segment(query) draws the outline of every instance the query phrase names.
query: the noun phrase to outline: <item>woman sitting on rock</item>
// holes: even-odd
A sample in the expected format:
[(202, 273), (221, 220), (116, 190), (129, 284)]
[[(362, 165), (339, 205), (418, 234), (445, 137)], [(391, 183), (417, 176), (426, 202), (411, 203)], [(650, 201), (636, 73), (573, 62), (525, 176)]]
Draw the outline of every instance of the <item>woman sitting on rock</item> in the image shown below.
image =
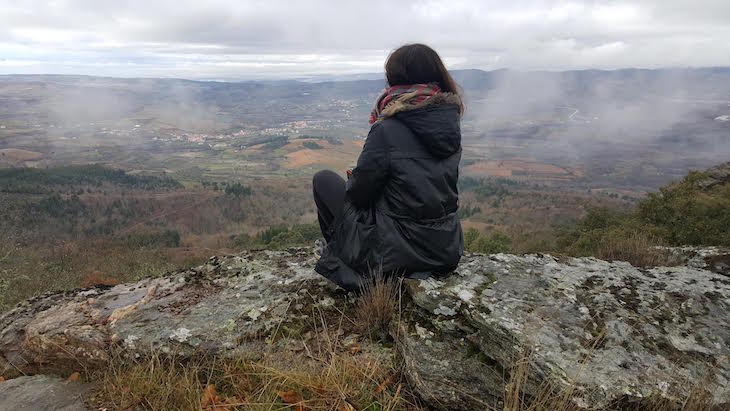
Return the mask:
[(457, 85), (434, 50), (422, 44), (404, 45), (391, 53), (385, 65), (388, 86), (378, 98), (370, 117), (371, 128), (355, 168), (347, 171), (347, 181), (332, 171), (326, 170), (316, 173), (313, 178), (313, 193), (318, 212), (319, 223), (326, 242), (315, 270), (344, 289), (357, 289), (363, 285), (371, 272), (396, 273), (411, 277), (448, 273), (456, 267), (463, 251), (462, 230), (457, 216), (458, 202), (457, 180), (461, 149), (460, 120), (463, 108)]

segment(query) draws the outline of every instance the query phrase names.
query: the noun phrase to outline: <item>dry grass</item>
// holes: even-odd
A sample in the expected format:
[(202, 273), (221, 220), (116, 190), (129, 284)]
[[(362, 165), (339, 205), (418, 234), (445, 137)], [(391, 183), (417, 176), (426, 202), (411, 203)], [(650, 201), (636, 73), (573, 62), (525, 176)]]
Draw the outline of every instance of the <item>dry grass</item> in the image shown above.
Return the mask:
[(120, 283), (118, 279), (104, 276), (101, 272), (97, 270), (88, 275), (79, 281), (79, 286), (82, 288), (88, 288), (94, 286), (114, 286)]
[(655, 248), (658, 243), (656, 240), (645, 234), (638, 232), (633, 232), (623, 236), (606, 236), (601, 242), (598, 248), (596, 257), (603, 260), (612, 261), (626, 261), (636, 267), (645, 267), (668, 266), (676, 265), (679, 263), (668, 251)]
[(389, 378), (389, 370), (371, 362), (349, 355), (342, 354), (332, 358), (324, 365), (293, 358), (290, 367), (276, 366), (239, 360), (200, 360), (183, 362), (156, 356), (145, 360), (122, 363), (112, 367), (104, 373), (94, 397), (90, 401), (93, 406), (117, 410), (134, 409), (157, 410), (189, 410), (212, 409), (210, 400), (206, 401), (206, 391), (213, 387), (218, 398), (215, 403), (234, 409), (277, 409), (305, 407), (309, 409), (406, 409), (408, 405), (401, 395), (402, 388), (378, 390), (379, 386)]
[(369, 279), (362, 288), (356, 308), (355, 322), (359, 330), (364, 334), (369, 335), (372, 340), (379, 341), (385, 340), (389, 338), (389, 325), (397, 313), (400, 285), (400, 277), (384, 275), (381, 270), (372, 270)]
[(5, 149), (0, 149), (0, 159), (10, 161), (31, 161), (38, 160), (43, 158), (43, 154), (39, 152), (32, 151), (20, 149), (10, 148)]
[[(92, 407), (114, 410), (142, 409), (147, 410), (300, 410), (385, 410), (418, 409), (415, 398), (408, 390), (399, 373), (393, 366), (390, 352), (368, 349), (352, 350), (352, 346), (345, 343), (341, 326), (329, 324), (322, 313), (314, 313), (313, 317), (319, 322), (312, 337), (290, 342), (288, 348), (272, 350), (259, 360), (209, 358), (204, 356), (183, 360), (175, 356), (154, 355), (148, 358), (133, 360), (116, 357), (106, 368), (87, 377), (98, 381), (93, 396), (87, 401)], [(303, 350), (290, 350), (291, 346), (303, 346)]]

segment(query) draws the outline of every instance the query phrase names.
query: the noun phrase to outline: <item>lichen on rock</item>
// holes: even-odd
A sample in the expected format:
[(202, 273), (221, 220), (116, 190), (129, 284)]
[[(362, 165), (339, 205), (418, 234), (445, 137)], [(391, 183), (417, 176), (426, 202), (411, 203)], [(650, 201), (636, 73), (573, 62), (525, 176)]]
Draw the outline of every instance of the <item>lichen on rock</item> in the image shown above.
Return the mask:
[[(414, 304), (410, 320), (420, 324), (416, 333), (401, 329), (399, 346), (409, 375), (419, 387), (419, 392), (435, 404), (452, 404), (454, 408), (497, 407), (503, 395), (501, 390), (511, 366), (526, 350), (530, 350), (531, 372), (536, 384), (524, 386), (527, 395), (536, 395), (541, 379), (550, 378), (557, 388), (569, 385), (574, 387), (575, 404), (606, 407), (628, 397), (638, 399), (656, 395), (677, 399), (687, 398), (690, 387), (701, 380), (717, 404), (730, 404), (730, 315), (730, 280), (709, 271), (688, 267), (660, 268), (641, 270), (622, 262), (607, 262), (591, 258), (578, 258), (560, 262), (549, 256), (466, 256), (456, 274), (441, 281), (406, 280)], [(425, 330), (440, 336), (439, 343), (427, 345), (420, 343)], [(492, 382), (453, 384), (462, 380), (483, 381), (492, 372)], [(485, 272), (494, 273), (495, 281), (487, 281)], [(443, 364), (445, 351), (449, 353), (449, 366)], [(466, 284), (473, 297), (464, 299)], [(477, 356), (458, 355), (469, 351), (476, 352)], [(448, 312), (448, 321), (442, 316)]]
[[(560, 260), (547, 255), (521, 255), (466, 255), (452, 276), (404, 281), (404, 292), (396, 322), (390, 325), (398, 362), (411, 388), (431, 407), (453, 409), (500, 407), (514, 362), (529, 352), (530, 379), (523, 385), (524, 395), (533, 395), (548, 383), (557, 390), (569, 387), (573, 403), (580, 407), (597, 408), (659, 396), (680, 403), (700, 381), (715, 405), (730, 405), (730, 278), (698, 266), (640, 269), (626, 263), (584, 258)], [(44, 295), (24, 302), (0, 317), (0, 371), (4, 376), (104, 365), (113, 352), (138, 357), (161, 352), (183, 357), (201, 353), (254, 358), (274, 345), (285, 347), (291, 337), (306, 335), (313, 319), (341, 313), (353, 309), (352, 297), (312, 271), (316, 258), (312, 249), (295, 249), (279, 252), (248, 252), (238, 255), (212, 258), (204, 265), (133, 283)]]

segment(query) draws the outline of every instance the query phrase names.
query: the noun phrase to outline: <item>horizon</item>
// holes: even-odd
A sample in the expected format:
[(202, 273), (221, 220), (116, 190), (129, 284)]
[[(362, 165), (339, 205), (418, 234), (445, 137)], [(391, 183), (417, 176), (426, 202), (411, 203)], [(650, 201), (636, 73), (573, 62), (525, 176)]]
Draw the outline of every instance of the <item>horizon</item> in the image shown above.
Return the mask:
[[(124, 78), (165, 78), (247, 80), (270, 80), (320, 76), (354, 76), (381, 71), (388, 52), (405, 43), (422, 42), (436, 48), (450, 69), (549, 71), (634, 68), (730, 67), (730, 3), (714, 0), (699, 3), (681, 0), (634, 2), (549, 1), (535, 0), (511, 4), (465, 0), (445, 5), (437, 1), (347, 3), (313, 0), (298, 3), (219, 0), (203, 5), (193, 1), (98, 3), (71, 0), (43, 5), (22, 0), (0, 9), (0, 74), (37, 74), (84, 75)], [(409, 25), (380, 23), (391, 16), (407, 16)]]
[[(288, 82), (292, 81), (306, 83), (345, 82), (352, 81), (370, 81), (385, 80), (384, 72), (366, 72), (351, 74), (308, 74), (295, 77), (253, 78), (197, 78), (175, 77), (129, 76), (122, 76), (83, 74), (46, 73), (0, 73), (0, 77), (71, 77), (132, 80), (176, 80), (198, 82), (242, 83), (251, 82)], [(542, 74), (546, 73), (551, 74), (585, 72), (609, 72), (632, 71), (690, 71), (713, 70), (730, 70), (730, 65), (725, 66), (669, 67), (646, 68), (642, 67), (598, 68), (555, 70), (542, 69), (524, 70), (509, 68), (486, 69), (480, 68), (471, 68), (449, 69), (449, 72), (454, 73), (473, 71), (478, 71), (484, 73), (509, 72), (527, 74)]]

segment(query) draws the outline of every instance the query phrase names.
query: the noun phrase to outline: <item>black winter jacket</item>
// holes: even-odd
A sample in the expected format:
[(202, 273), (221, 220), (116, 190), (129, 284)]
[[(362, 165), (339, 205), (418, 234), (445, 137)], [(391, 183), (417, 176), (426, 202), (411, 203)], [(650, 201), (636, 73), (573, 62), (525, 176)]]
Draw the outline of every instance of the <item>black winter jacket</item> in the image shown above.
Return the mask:
[(461, 150), (460, 116), (458, 95), (443, 92), (419, 105), (387, 107), (383, 114), (388, 117), (373, 125), (347, 185), (344, 211), (332, 226), (332, 236), (315, 268), (317, 272), (346, 289), (352, 290), (361, 287), (370, 272), (382, 269), (385, 274), (394, 272), (409, 276), (421, 276), (424, 272), (443, 273), (451, 271), (457, 266), (463, 251), (462, 229), (457, 215), (458, 203), (457, 179)]

